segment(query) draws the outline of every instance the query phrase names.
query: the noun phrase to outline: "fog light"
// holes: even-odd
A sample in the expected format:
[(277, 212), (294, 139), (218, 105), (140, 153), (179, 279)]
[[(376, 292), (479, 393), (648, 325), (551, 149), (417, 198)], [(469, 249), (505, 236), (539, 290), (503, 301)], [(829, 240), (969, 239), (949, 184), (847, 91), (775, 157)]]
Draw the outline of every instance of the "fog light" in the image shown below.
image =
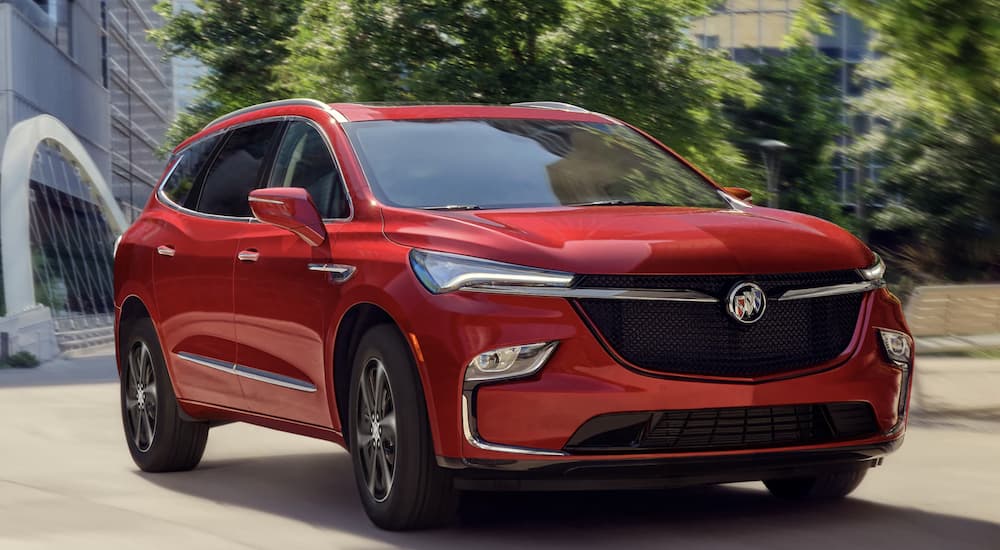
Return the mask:
[(901, 332), (885, 329), (878, 329), (883, 352), (888, 360), (901, 367), (909, 367), (912, 355), (912, 341), (909, 335)]
[(465, 382), (477, 382), (504, 379), (509, 379), (529, 376), (541, 369), (547, 361), (559, 342), (544, 342), (539, 343), (501, 348), (483, 353), (475, 357), (468, 366), (465, 375)]

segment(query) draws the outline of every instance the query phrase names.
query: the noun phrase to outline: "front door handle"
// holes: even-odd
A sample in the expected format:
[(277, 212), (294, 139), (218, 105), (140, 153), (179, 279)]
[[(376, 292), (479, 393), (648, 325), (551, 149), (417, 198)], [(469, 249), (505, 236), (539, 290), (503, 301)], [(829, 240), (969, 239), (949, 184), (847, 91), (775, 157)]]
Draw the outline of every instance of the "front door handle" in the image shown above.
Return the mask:
[(162, 256), (173, 257), (176, 253), (174, 247), (167, 245), (161, 245), (157, 247), (157, 253)]
[(240, 251), (237, 256), (238, 259), (243, 262), (256, 262), (259, 258), (260, 255), (258, 251), (254, 249), (245, 249), (247, 250)]

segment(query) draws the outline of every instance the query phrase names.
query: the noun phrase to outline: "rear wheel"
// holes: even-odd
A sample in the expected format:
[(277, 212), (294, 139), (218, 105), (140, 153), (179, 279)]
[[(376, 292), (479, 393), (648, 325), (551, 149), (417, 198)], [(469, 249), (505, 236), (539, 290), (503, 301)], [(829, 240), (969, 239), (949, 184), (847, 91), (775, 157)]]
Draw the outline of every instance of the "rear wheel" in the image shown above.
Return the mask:
[(815, 476), (806, 477), (765, 480), (764, 484), (773, 495), (780, 498), (795, 500), (832, 500), (846, 497), (861, 484), (869, 468), (865, 467), (852, 470), (827, 473)]
[(186, 421), (182, 418), (152, 322), (147, 317), (132, 321), (121, 329), (123, 346), (120, 354), (121, 388), (120, 394), (122, 417), (127, 444), (133, 460), (140, 469), (149, 472), (161, 472), (191, 470), (199, 463), (207, 443), (208, 423)]
[(415, 365), (405, 341), (394, 326), (380, 325), (370, 329), (362, 336), (353, 364), (350, 393), (350, 450), (360, 496), (366, 512), (374, 524), (384, 529), (397, 530), (426, 528), (447, 524), (454, 516), (458, 499), (451, 476), (436, 464), (422, 387)]

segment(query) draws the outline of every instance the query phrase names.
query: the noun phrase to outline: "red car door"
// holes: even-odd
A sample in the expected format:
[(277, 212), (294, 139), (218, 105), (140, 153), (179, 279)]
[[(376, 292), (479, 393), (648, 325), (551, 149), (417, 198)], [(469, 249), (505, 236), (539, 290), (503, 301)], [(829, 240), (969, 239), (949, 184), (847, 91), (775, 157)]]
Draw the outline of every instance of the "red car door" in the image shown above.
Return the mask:
[(192, 209), (197, 200), (198, 179), (223, 136), (214, 136), (196, 143), (180, 153), (158, 197), (159, 204), (151, 217), (152, 228), (146, 237), (155, 251), (152, 267), (155, 297), (158, 308), (158, 325), (164, 356), (170, 368), (175, 390), (179, 398), (239, 408), (243, 406), (242, 393), (232, 371), (235, 354), (235, 332), (233, 328), (232, 272), (240, 228), (247, 224), (203, 215)]
[(269, 183), (274, 187), (302, 187), (307, 189), (324, 219), (329, 220), (327, 241), (318, 246), (312, 246), (288, 231), (262, 223), (253, 223), (239, 244), (241, 259), (235, 266), (235, 309), (238, 374), (247, 402), (255, 412), (317, 425), (332, 426), (324, 365), (331, 351), (324, 346), (329, 322), (329, 304), (337, 298), (339, 283), (351, 275), (349, 270), (338, 274), (333, 253), (338, 224), (332, 222), (349, 217), (350, 208), (339, 169), (323, 130), (311, 121), (296, 118), (288, 124), (276, 153)]

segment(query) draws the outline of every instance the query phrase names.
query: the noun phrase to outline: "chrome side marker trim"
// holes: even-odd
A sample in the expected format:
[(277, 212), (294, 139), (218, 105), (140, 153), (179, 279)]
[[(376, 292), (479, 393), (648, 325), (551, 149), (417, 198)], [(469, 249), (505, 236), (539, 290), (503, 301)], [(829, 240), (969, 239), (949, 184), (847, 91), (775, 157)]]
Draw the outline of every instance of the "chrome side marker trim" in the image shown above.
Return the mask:
[(192, 363), (242, 377), (270, 384), (290, 389), (311, 393), (317, 390), (315, 386), (305, 381), (271, 372), (223, 361), (200, 355), (187, 352), (178, 352), (173, 355)]
[(718, 303), (718, 299), (712, 296), (698, 291), (679, 289), (621, 289), (599, 288), (556, 288), (534, 287), (481, 286), (461, 288), (462, 291), (469, 292), (522, 295), (548, 297), (638, 300), (713, 303)]
[(471, 411), (470, 392), (464, 392), (462, 398), (462, 420), (464, 435), (467, 441), (473, 446), (479, 449), (502, 453), (542, 456), (568, 456), (567, 452), (527, 448), (493, 444), (485, 441), (480, 437), (475, 425), (475, 419)]
[(356, 272), (356, 267), (351, 265), (339, 264), (324, 264), (314, 263), (312, 264), (308, 264), (308, 269), (311, 271), (324, 272), (331, 273), (330, 277), (333, 282), (345, 282), (351, 278)]
[(234, 373), (238, 376), (290, 389), (311, 393), (316, 391), (316, 387), (310, 383), (294, 378), (237, 364), (236, 363)]
[(777, 299), (780, 301), (815, 298), (848, 294), (865, 292), (881, 288), (886, 285), (881, 281), (863, 281), (865, 282), (852, 283), (802, 289), (795, 289), (787, 291)]
[(208, 357), (186, 352), (177, 352), (175, 355), (185, 360), (195, 364), (233, 374), (235, 366), (231, 363), (218, 360)]

